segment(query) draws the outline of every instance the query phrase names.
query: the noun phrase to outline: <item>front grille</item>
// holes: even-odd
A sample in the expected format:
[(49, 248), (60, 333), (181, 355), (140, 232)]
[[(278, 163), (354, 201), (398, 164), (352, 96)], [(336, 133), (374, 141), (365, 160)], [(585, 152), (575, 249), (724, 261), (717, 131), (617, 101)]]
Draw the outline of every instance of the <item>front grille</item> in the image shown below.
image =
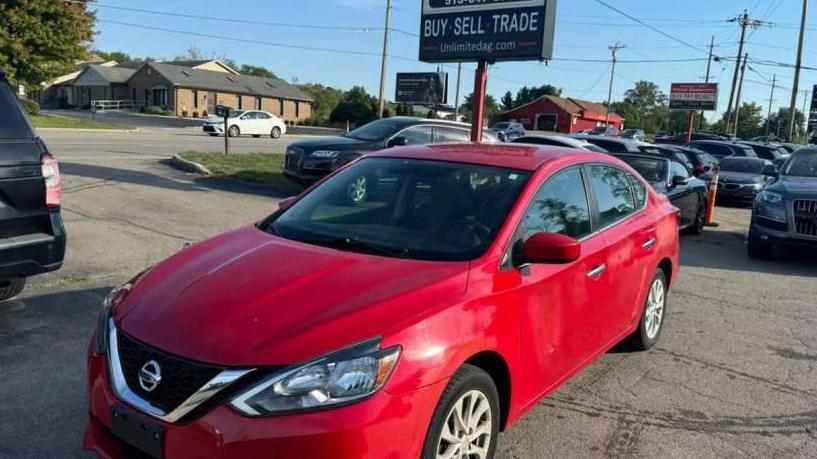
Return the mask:
[[(166, 412), (172, 411), (225, 368), (201, 363), (177, 357), (149, 346), (127, 335), (120, 330), (117, 334), (119, 356), (122, 372), (129, 389), (140, 397)], [(154, 359), (161, 367), (161, 380), (158, 386), (151, 392), (143, 390), (139, 382), (139, 371), (145, 364)]]
[(206, 125), (203, 127), (203, 131), (206, 132), (215, 132), (215, 130), (214, 126), (210, 125)]
[(727, 183), (719, 182), (719, 187), (720, 187), (727, 190), (737, 190), (741, 188), (741, 184), (731, 183)]
[(795, 227), (796, 233), (809, 236), (817, 236), (817, 200), (795, 200), (793, 204)]

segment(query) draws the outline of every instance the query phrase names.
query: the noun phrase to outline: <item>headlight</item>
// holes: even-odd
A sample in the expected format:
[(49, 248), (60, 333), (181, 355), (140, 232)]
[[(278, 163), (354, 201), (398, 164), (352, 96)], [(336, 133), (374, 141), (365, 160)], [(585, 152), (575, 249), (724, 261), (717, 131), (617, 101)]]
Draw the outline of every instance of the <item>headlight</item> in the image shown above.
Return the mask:
[(99, 314), (95, 337), (96, 343), (96, 354), (107, 354), (108, 342), (108, 328), (109, 320), (112, 315), (113, 308), (119, 305), (128, 295), (133, 287), (150, 269), (149, 268), (134, 276), (131, 280), (120, 286), (114, 288), (104, 299), (102, 309)]
[(316, 359), (302, 365), (286, 369), (267, 378), (232, 400), (231, 405), (246, 415), (255, 416), (269, 415), (302, 410), (327, 408), (367, 397), (375, 393), (383, 386), (390, 375), (399, 357), (401, 347), (395, 346), (385, 349), (379, 349), (379, 339), (373, 339)]
[(761, 192), (759, 196), (761, 200), (771, 204), (782, 202), (783, 196), (780, 194), (766, 190), (766, 191)]
[(311, 153), (309, 157), (318, 158), (334, 158), (338, 157), (340, 153), (339, 151), (325, 150), (318, 150)]
[(759, 183), (755, 183), (750, 186), (756, 191), (760, 191), (763, 187), (763, 184)]

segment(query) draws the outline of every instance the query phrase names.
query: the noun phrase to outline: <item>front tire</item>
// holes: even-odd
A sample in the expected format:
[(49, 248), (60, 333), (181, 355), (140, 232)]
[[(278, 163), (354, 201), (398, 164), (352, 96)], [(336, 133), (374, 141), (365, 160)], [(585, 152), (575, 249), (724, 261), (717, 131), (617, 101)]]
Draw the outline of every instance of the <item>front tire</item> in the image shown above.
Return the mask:
[(26, 282), (26, 278), (22, 277), (3, 281), (0, 279), (0, 302), (11, 298), (17, 295), (22, 291), (25, 286)]
[(274, 139), (277, 139), (281, 137), (281, 129), (278, 127), (276, 126), (272, 128), (270, 136)]
[(666, 302), (668, 287), (666, 276), (663, 270), (659, 268), (655, 273), (650, 283), (638, 327), (636, 331), (630, 336), (630, 341), (633, 347), (637, 350), (647, 350), (654, 346), (657, 342), (662, 331), (666, 313)]
[(231, 137), (238, 137), (240, 134), (240, 129), (235, 125), (229, 127), (228, 131), (228, 135)]
[(494, 455), (499, 429), (499, 398), (497, 389), (490, 375), (480, 368), (465, 363), (452, 377), (442, 395), (435, 410), (425, 439), (422, 456), (423, 459), (464, 458), (492, 459)]

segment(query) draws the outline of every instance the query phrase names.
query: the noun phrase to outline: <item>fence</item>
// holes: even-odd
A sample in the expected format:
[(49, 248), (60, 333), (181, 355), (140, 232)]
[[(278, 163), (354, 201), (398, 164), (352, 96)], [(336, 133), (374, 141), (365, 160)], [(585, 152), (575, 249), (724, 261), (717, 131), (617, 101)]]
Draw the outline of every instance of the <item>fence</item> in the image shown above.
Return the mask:
[(93, 112), (120, 111), (126, 110), (131, 111), (137, 111), (146, 106), (146, 101), (128, 100), (95, 100), (91, 102), (91, 111)]

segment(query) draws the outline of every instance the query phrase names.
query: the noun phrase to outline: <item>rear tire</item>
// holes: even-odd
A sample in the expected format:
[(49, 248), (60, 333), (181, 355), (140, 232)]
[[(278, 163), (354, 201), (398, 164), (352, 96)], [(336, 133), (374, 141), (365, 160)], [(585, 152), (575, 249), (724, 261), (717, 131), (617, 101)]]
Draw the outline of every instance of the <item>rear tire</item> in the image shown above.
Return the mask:
[(648, 350), (656, 344), (661, 334), (665, 320), (666, 314), (666, 301), (668, 288), (666, 276), (663, 270), (659, 268), (655, 273), (648, 288), (638, 327), (634, 333), (629, 337), (629, 342), (635, 350)]
[(496, 446), (499, 429), (500, 403), (497, 389), (490, 375), (480, 368), (465, 363), (451, 378), (436, 407), (426, 436), (421, 457), (425, 459), (437, 459), (443, 457), (466, 457), (462, 452), (462, 448), (466, 448), (469, 458), (474, 457), (489, 459), (493, 458)]
[(271, 138), (276, 139), (280, 138), (281, 136), (281, 130), (279, 127), (275, 126), (276, 127), (273, 127), (270, 134)]
[(772, 248), (770, 244), (759, 239), (753, 237), (749, 237), (748, 241), (747, 250), (749, 257), (755, 259), (767, 259), (771, 258), (772, 252)]
[(695, 219), (692, 224), (688, 229), (688, 234), (693, 235), (699, 235), (703, 233), (705, 225), (707, 203), (704, 200), (700, 205), (696, 213)]
[(17, 295), (22, 291), (26, 284), (26, 278), (22, 277), (4, 281), (0, 281), (0, 302), (11, 298)]

